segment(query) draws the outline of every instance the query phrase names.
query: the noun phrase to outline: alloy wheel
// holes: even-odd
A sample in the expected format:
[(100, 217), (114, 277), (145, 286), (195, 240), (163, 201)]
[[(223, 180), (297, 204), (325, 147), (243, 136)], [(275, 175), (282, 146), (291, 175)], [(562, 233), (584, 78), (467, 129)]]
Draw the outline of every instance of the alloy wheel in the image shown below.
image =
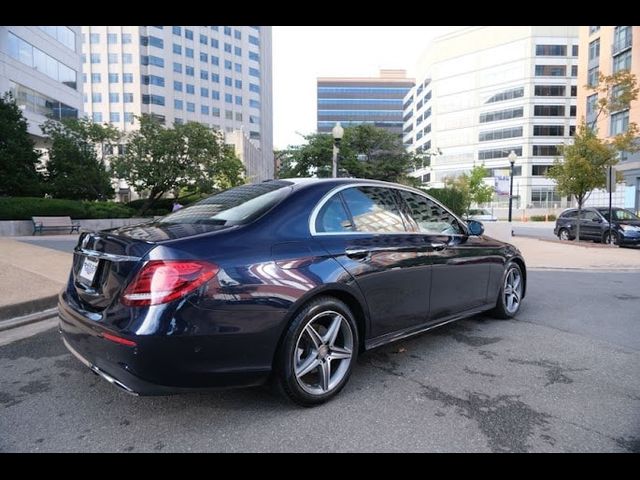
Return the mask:
[(504, 289), (504, 302), (505, 308), (509, 314), (513, 314), (518, 310), (522, 296), (522, 276), (520, 270), (512, 267), (508, 272), (505, 278)]
[(559, 236), (560, 238), (560, 240), (566, 241), (570, 240), (569, 233), (566, 229), (562, 229)]
[(296, 342), (293, 363), (296, 381), (305, 392), (314, 395), (323, 395), (336, 388), (347, 373), (353, 356), (354, 338), (350, 324), (342, 314), (334, 311), (324, 311), (313, 317), (302, 330)]

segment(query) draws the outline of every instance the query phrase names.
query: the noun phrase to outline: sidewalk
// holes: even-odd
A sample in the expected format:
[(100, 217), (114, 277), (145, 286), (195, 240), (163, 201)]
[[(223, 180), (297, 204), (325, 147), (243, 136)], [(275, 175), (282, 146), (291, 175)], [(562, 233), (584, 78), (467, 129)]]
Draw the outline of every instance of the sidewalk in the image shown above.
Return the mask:
[(71, 266), (72, 258), (71, 254), (0, 237), (0, 321), (30, 314), (54, 307), (57, 302), (57, 296), (67, 280)]

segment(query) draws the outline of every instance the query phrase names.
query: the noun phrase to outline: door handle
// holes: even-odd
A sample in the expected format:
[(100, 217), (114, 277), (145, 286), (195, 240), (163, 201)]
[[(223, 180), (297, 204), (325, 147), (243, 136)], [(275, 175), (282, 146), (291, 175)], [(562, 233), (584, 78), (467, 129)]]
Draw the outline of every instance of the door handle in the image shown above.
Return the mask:
[(361, 259), (365, 258), (369, 255), (370, 251), (365, 249), (351, 248), (346, 248), (345, 251), (346, 256), (353, 259)]
[(447, 245), (446, 243), (442, 242), (431, 242), (431, 248), (436, 251), (441, 251), (445, 249)]

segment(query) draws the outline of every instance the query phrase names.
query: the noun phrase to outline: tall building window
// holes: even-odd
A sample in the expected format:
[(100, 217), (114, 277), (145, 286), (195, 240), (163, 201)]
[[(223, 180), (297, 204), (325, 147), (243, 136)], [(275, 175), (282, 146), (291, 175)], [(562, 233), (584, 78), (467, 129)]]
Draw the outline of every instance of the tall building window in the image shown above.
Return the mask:
[(577, 45), (572, 45), (572, 56), (574, 57), (578, 57), (579, 55), (579, 46)]
[(534, 85), (534, 96), (565, 96), (566, 87), (559, 85)]
[(132, 54), (128, 53), (123, 53), (122, 56), (123, 64), (132, 64), (133, 58)]
[(98, 123), (102, 123), (102, 113), (100, 112), (93, 112), (92, 116), (93, 118), (93, 122)]
[(90, 61), (92, 64), (96, 64), (101, 62), (101, 58), (99, 53), (94, 53), (90, 54)]
[(123, 83), (133, 83), (133, 74), (131, 73), (123, 73)]
[(209, 78), (209, 72), (205, 70), (200, 70), (200, 78), (204, 80), (208, 80)]
[(260, 57), (258, 53), (249, 51), (249, 59), (252, 60), (259, 62), (260, 61)]
[(177, 44), (173, 43), (172, 48), (173, 53), (176, 54), (181, 55), (182, 53), (182, 46)]
[(589, 34), (592, 34), (600, 30), (600, 26), (589, 26)]
[(249, 75), (252, 76), (260, 78), (260, 73), (258, 69), (252, 68), (250, 66), (249, 71)]
[(194, 58), (194, 51), (192, 48), (186, 47), (185, 48), (185, 56), (188, 58)]
[(225, 76), (225, 86), (230, 86), (230, 88), (233, 84), (233, 79), (231, 77)]
[(599, 68), (600, 67), (596, 66), (588, 70), (587, 81), (587, 85), (589, 86), (593, 86), (597, 85), (598, 81), (599, 72)]
[(201, 52), (199, 55), (200, 61), (203, 62), (208, 63), (208, 57), (207, 53), (205, 53)]
[(132, 43), (132, 38), (131, 34), (127, 33), (122, 33), (121, 38), (121, 43), (124, 44), (128, 44)]
[(102, 101), (102, 96), (100, 92), (93, 92), (92, 95), (92, 102), (95, 103), (101, 103)]
[(631, 47), (632, 43), (632, 26), (616, 26), (614, 30), (614, 38), (612, 50), (614, 56), (615, 55), (620, 52), (627, 48)]
[(96, 33), (91, 33), (90, 36), (90, 43), (92, 44), (96, 44), (100, 43), (100, 34)]
[(92, 73), (91, 76), (91, 82), (94, 83), (101, 83), (101, 74), (99, 73)]
[(566, 45), (536, 45), (536, 56), (566, 56), (567, 49)]
[(234, 68), (235, 72), (240, 73), (242, 73), (242, 65), (239, 63), (234, 63)]
[(566, 66), (562, 65), (535, 65), (535, 76), (566, 76)]
[(599, 58), (600, 54), (600, 39), (598, 38), (589, 43), (589, 58), (588, 56), (589, 61)]
[(629, 123), (629, 110), (624, 110), (626, 111), (616, 113), (611, 115), (611, 127), (610, 131), (611, 135), (615, 135), (623, 133), (627, 131)]
[(571, 76), (573, 77), (577, 77), (578, 70), (578, 66), (576, 65), (572, 65), (571, 70)]
[(194, 67), (190, 66), (185, 66), (185, 74), (189, 76), (194, 76), (195, 74), (195, 72)]
[(211, 47), (218, 49), (219, 47), (219, 41), (217, 39), (211, 38), (210, 39), (210, 43)]
[(130, 123), (130, 124), (134, 123), (134, 113), (132, 112), (125, 112), (124, 115), (124, 122), (126, 123)]
[(228, 103), (233, 103), (233, 95), (229, 94), (225, 94), (225, 102)]
[(228, 53), (231, 53), (232, 51), (232, 45), (227, 43), (225, 43), (224, 46), (224, 51)]
[(107, 43), (110, 44), (117, 44), (117, 34), (113, 33), (109, 33), (108, 35), (107, 33)]
[(559, 154), (558, 145), (533, 145), (533, 149), (532, 152), (533, 156), (558, 156)]
[(191, 102), (186, 102), (186, 110), (189, 112), (195, 112), (195, 104)]
[(214, 65), (218, 66), (219, 64), (219, 57), (211, 55), (211, 64)]
[(200, 87), (201, 95), (203, 97), (209, 98), (209, 89), (205, 87)]
[(242, 39), (241, 38), (241, 31), (240, 31), (236, 29), (235, 31), (234, 29), (234, 38), (238, 40)]
[(588, 96), (586, 100), (586, 111), (587, 115), (593, 114), (596, 112), (597, 104), (597, 94), (593, 94), (593, 95)]
[(124, 93), (123, 94), (123, 103), (133, 103), (134, 101), (134, 94), (130, 92), (126, 92)]
[(564, 125), (534, 125), (533, 136), (564, 136)]
[(212, 99), (217, 100), (221, 99), (220, 98), (220, 94), (219, 91), (215, 90), (211, 90), (211, 95)]
[(173, 65), (173, 72), (180, 73), (182, 73), (182, 64), (180, 63), (174, 62)]
[(117, 73), (109, 73), (108, 75), (109, 83), (119, 83), (119, 74)]
[(631, 56), (632, 51), (629, 49), (620, 54), (613, 57), (613, 72), (615, 73), (621, 70), (631, 70), (632, 54)]
[(523, 127), (513, 127), (515, 128), (510, 128), (495, 130), (480, 132), (479, 137), (479, 141), (488, 141), (509, 138), (522, 137), (523, 133)]
[(181, 36), (181, 27), (179, 26), (173, 26), (172, 29), (173, 34), (180, 36)]
[(199, 40), (201, 44), (206, 45), (208, 44), (208, 37), (206, 35), (202, 34), (199, 35)]
[(120, 116), (119, 112), (111, 112), (110, 115), (110, 122), (117, 123), (121, 122), (120, 121)]
[(224, 26), (224, 34), (230, 36), (231, 36), (231, 27), (229, 26)]
[(109, 95), (109, 102), (112, 103), (119, 103), (119, 93), (115, 92), (110, 92)]
[(108, 63), (110, 64), (114, 64), (118, 63), (118, 54), (112, 53), (108, 53)]
[(185, 29), (185, 37), (186, 39), (193, 40), (193, 31), (188, 29)]
[(234, 49), (234, 55), (239, 56), (243, 55), (242, 54), (242, 49), (239, 47), (235, 46)]
[(524, 97), (524, 87), (518, 87), (520, 88), (511, 89), (499, 92), (493, 95), (485, 102), (486, 104), (499, 102), (509, 100), (516, 98)]
[(565, 116), (565, 105), (534, 105), (534, 116)]
[(183, 83), (179, 81), (175, 81), (175, 79), (173, 83), (174, 87), (174, 91), (177, 91), (182, 92), (183, 90)]
[(178, 99), (174, 99), (174, 109), (179, 110), (183, 110), (183, 101)]
[(481, 114), (479, 120), (480, 123), (485, 123), (497, 121), (514, 118), (518, 118), (523, 116), (523, 106), (518, 108), (498, 111), (490, 112), (486, 112)]
[(259, 38), (254, 36), (249, 35), (249, 43), (254, 45), (259, 46), (260, 44)]

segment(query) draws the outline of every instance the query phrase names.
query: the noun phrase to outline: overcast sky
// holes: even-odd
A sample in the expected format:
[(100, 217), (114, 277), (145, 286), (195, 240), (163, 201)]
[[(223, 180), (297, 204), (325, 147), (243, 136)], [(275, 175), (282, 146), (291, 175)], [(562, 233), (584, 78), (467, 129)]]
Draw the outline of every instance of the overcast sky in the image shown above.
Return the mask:
[(406, 26), (402, 27), (384, 26), (326, 26), (273, 26), (273, 101), (274, 123), (274, 149), (282, 149), (290, 145), (303, 143), (303, 138), (295, 132), (307, 134), (316, 131), (316, 78), (320, 76), (377, 76), (379, 69), (407, 69), (409, 76), (414, 76), (417, 60), (432, 38), (464, 27), (442, 26)]

